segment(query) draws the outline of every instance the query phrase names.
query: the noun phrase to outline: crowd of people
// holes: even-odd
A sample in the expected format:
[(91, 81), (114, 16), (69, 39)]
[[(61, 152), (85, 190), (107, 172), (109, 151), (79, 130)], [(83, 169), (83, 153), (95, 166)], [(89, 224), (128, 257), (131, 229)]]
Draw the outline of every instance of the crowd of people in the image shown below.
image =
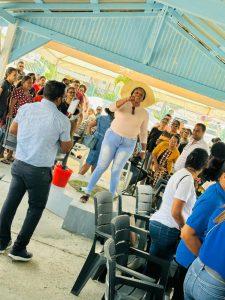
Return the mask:
[[(40, 219), (46, 204), (52, 177), (51, 173), (59, 146), (64, 153), (70, 152), (75, 135), (90, 148), (88, 157), (79, 174), (84, 175), (90, 168), (92, 173), (85, 193), (79, 201), (86, 203), (97, 182), (112, 162), (111, 176), (109, 191), (115, 195), (122, 170), (134, 153), (142, 160), (148, 179), (147, 183), (154, 188), (159, 180), (163, 178), (168, 181), (162, 199), (162, 203), (159, 208), (150, 218), (149, 229), (151, 240), (150, 253), (160, 258), (171, 261), (175, 260), (178, 267), (176, 274), (173, 299), (200, 300), (225, 299), (225, 244), (224, 240), (225, 228), (225, 145), (219, 138), (212, 139), (212, 147), (203, 139), (207, 129), (204, 123), (197, 123), (192, 130), (187, 126), (183, 127), (180, 121), (168, 114), (148, 132), (149, 115), (145, 109), (154, 103), (154, 95), (147, 85), (135, 82), (129, 82), (122, 91), (122, 97), (103, 112), (102, 107), (97, 107), (96, 112), (91, 108), (86, 95), (87, 87), (77, 80), (47, 81), (44, 76), (37, 76), (33, 73), (24, 74), (24, 64), (21, 60), (15, 68), (9, 67), (0, 88), (0, 125), (1, 129), (11, 120), (9, 133), (18, 137), (15, 158), (12, 168), (12, 179), (8, 195), (0, 213), (0, 253), (4, 253), (7, 248), (11, 246), (11, 225), (17, 209), (26, 191), (29, 193), (29, 208), (22, 228), (9, 254), (14, 260), (29, 261), (33, 255), (25, 250)], [(8, 150), (5, 158), (3, 142), (0, 151), (2, 162), (9, 164), (14, 160), (12, 151)], [(77, 100), (74, 111), (70, 111), (71, 104)]]

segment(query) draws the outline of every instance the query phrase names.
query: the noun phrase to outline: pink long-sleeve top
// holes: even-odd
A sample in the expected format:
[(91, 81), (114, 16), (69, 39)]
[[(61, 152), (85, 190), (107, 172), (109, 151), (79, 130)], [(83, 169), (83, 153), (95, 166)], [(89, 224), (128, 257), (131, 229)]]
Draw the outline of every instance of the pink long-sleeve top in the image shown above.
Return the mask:
[(136, 114), (132, 115), (132, 106), (131, 102), (128, 102), (119, 108), (116, 107), (116, 102), (114, 102), (109, 108), (111, 111), (115, 113), (115, 117), (112, 123), (111, 124), (111, 128), (114, 132), (123, 137), (130, 138), (137, 138), (138, 134), (141, 143), (147, 143), (147, 139), (148, 125), (149, 117), (147, 112), (144, 108), (140, 107), (136, 107), (135, 109), (135, 113)]

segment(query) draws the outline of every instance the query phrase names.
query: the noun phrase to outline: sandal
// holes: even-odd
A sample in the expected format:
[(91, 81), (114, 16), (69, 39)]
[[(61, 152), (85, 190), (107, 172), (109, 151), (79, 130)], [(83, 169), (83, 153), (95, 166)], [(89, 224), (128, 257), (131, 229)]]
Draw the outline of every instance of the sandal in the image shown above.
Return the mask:
[(81, 204), (82, 203), (86, 203), (89, 199), (90, 195), (86, 194), (87, 195), (83, 195), (80, 199)]
[(10, 165), (11, 162), (7, 159), (4, 159), (0, 161), (5, 164)]

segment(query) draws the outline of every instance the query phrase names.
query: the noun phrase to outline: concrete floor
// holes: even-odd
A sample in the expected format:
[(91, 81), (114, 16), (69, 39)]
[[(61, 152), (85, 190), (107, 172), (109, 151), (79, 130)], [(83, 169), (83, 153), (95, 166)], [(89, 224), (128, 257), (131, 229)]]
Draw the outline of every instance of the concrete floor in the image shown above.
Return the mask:
[[(80, 236), (69, 233), (61, 229), (62, 219), (56, 216), (47, 210), (45, 210), (37, 229), (28, 247), (34, 256), (32, 261), (25, 263), (12, 262), (6, 255), (0, 255), (0, 300), (64, 300), (77, 298), (69, 293), (73, 284), (74, 280), (77, 276), (91, 247), (91, 241)], [(91, 281), (89, 281), (78, 299), (93, 300), (101, 299), (104, 292), (104, 285)], [(0, 208), (1, 208), (7, 193), (9, 187), (10, 177), (10, 167), (4, 165), (0, 162), (0, 175), (5, 172), (5, 176), (0, 182)], [(23, 222), (27, 207), (27, 199), (25, 197), (18, 210), (12, 226), (13, 240), (19, 231)]]

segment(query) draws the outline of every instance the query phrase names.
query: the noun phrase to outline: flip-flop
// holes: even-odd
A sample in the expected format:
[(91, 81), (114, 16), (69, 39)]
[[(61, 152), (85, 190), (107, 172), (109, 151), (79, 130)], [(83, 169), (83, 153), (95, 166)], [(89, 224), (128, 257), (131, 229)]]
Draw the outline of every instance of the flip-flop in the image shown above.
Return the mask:
[(80, 199), (81, 204), (82, 203), (86, 203), (89, 199), (90, 196), (88, 195), (83, 195)]

